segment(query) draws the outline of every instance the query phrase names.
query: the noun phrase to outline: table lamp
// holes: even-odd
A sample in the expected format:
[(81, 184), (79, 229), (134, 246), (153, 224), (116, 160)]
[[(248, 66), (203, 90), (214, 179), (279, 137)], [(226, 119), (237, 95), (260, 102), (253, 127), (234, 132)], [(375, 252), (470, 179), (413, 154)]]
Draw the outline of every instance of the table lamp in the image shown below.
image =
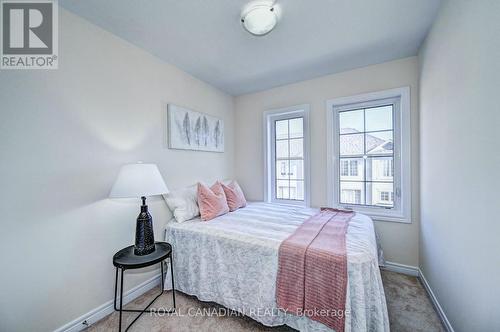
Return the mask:
[(134, 254), (140, 256), (149, 254), (155, 251), (155, 245), (152, 218), (148, 211), (148, 207), (146, 204), (146, 196), (161, 195), (169, 192), (167, 187), (156, 165), (143, 163), (139, 163), (133, 164), (127, 164), (121, 167), (119, 174), (111, 190), (109, 198), (141, 198), (142, 202), (140, 213), (137, 219), (135, 241)]

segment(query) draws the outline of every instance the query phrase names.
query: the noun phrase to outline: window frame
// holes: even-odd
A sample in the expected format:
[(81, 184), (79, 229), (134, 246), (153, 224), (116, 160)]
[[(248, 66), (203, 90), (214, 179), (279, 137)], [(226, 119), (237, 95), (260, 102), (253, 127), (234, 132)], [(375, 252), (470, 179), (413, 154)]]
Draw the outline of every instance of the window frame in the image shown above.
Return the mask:
[[(298, 105), (265, 111), (263, 116), (264, 140), (264, 201), (273, 203), (297, 205), (309, 207), (310, 205), (310, 124), (309, 117), (310, 107), (307, 103), (302, 105)], [(275, 162), (275, 134), (274, 127), (275, 121), (298, 118), (303, 117), (303, 135), (304, 181), (304, 200), (277, 199), (275, 195), (276, 193), (276, 181), (274, 169), (276, 167)]]
[[(329, 206), (348, 209), (369, 215), (375, 220), (411, 223), (411, 155), (410, 148), (411, 144), (410, 107), (410, 87), (402, 87), (388, 90), (332, 99), (326, 102), (327, 132), (327, 189)], [(363, 107), (371, 107), (381, 101), (390, 99), (399, 99), (399, 104), (393, 115), (394, 145), (393, 176), (395, 197), (394, 208), (381, 207), (359, 206), (340, 203), (340, 177), (339, 167), (340, 163), (339, 152), (339, 138), (338, 117), (339, 111)]]

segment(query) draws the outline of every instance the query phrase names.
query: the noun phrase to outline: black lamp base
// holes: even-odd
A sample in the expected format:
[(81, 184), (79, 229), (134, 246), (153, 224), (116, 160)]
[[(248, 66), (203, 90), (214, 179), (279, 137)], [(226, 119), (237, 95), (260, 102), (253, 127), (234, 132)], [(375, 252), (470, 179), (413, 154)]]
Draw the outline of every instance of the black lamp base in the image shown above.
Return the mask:
[(143, 249), (135, 247), (134, 250), (134, 254), (138, 256), (140, 256), (147, 255), (155, 251), (155, 246), (154, 244), (148, 248), (143, 248)]
[(137, 219), (135, 241), (134, 254), (140, 256), (146, 255), (151, 253), (155, 251), (155, 244), (153, 226), (152, 218), (148, 211), (148, 207), (146, 204), (146, 197), (141, 197), (142, 201), (141, 211)]

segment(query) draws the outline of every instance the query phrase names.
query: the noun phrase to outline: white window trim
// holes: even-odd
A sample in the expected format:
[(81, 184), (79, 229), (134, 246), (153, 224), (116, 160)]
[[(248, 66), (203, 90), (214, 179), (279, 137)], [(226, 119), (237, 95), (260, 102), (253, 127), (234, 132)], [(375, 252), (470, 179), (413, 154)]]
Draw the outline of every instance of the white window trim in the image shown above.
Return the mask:
[[(263, 133), (264, 169), (264, 201), (280, 204), (286, 204), (299, 205), (309, 207), (310, 205), (310, 119), (309, 121), (310, 107), (308, 104), (302, 104), (278, 109), (268, 110), (263, 113)], [(304, 201), (274, 199), (273, 193), (274, 183), (272, 174), (269, 170), (273, 169), (272, 151), (271, 138), (273, 138), (271, 120), (276, 119), (281, 116), (287, 117), (294, 116), (292, 115), (302, 116), (304, 120)]]
[[(411, 135), (410, 114), (411, 110), (410, 97), (410, 87), (402, 87), (393, 89), (370, 93), (332, 99), (326, 101), (327, 141), (327, 187), (328, 201), (330, 206), (341, 208), (351, 208), (356, 211), (370, 216), (375, 220), (407, 223), (411, 223), (411, 196), (412, 192), (411, 183)], [(400, 98), (400, 114), (398, 123), (396, 123), (400, 128), (399, 146), (398, 157), (401, 163), (399, 167), (401, 175), (401, 181), (399, 185), (401, 194), (400, 207), (398, 210), (392, 210), (380, 208), (358, 207), (338, 204), (338, 176), (339, 172), (337, 159), (338, 153), (338, 147), (335, 143), (337, 139), (339, 129), (337, 124), (335, 110), (338, 106), (372, 101), (386, 98)]]

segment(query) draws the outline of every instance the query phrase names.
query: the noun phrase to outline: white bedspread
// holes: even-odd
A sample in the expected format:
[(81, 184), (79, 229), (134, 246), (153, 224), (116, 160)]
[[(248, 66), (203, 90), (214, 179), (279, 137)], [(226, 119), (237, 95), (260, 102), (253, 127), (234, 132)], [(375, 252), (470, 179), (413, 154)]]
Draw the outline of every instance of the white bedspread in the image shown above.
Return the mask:
[[(319, 210), (256, 202), (244, 208), (204, 223), (198, 219), (182, 223), (168, 223), (166, 230), (166, 241), (172, 244), (173, 248), (175, 285), (177, 290), (192, 295), (203, 301), (213, 301), (231, 309), (239, 311), (268, 326), (273, 326), (285, 324), (301, 331), (333, 331), (327, 327), (306, 317), (299, 317), (276, 310), (275, 291), (278, 262), (278, 251), (281, 242), (291, 234), (306, 219)], [(365, 215), (356, 214), (350, 222), (346, 239), (347, 245), (348, 278), (346, 310), (351, 312), (346, 317), (345, 331), (390, 331), (385, 297), (378, 264), (377, 249), (373, 221)], [(166, 286), (170, 285), (168, 272)]]

